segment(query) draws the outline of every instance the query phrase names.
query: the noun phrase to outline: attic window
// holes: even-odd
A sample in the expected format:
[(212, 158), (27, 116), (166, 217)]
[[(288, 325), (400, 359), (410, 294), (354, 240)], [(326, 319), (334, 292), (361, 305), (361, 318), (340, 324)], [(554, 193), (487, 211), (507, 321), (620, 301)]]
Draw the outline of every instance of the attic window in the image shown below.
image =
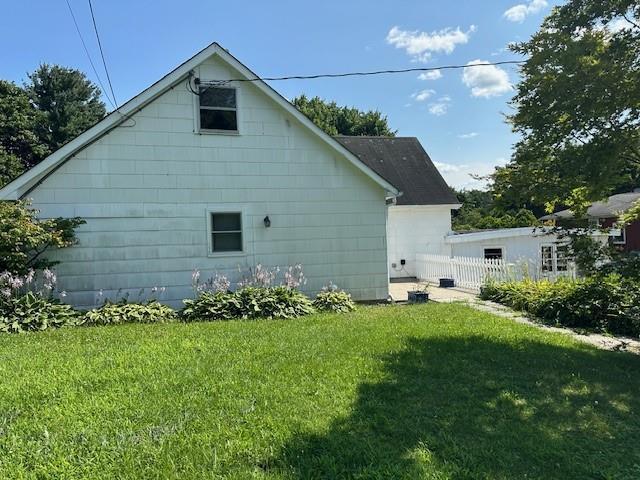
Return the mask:
[(207, 132), (238, 132), (237, 117), (237, 93), (235, 88), (223, 87), (199, 86), (199, 114), (200, 130)]

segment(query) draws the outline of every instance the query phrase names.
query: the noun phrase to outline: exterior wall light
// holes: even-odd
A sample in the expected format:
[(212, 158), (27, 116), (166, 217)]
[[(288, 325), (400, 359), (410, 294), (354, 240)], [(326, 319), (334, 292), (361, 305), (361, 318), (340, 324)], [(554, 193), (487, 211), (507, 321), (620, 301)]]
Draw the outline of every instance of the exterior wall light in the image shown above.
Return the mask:
[(271, 221), (268, 215), (264, 217), (263, 221), (265, 228), (269, 228), (271, 225)]

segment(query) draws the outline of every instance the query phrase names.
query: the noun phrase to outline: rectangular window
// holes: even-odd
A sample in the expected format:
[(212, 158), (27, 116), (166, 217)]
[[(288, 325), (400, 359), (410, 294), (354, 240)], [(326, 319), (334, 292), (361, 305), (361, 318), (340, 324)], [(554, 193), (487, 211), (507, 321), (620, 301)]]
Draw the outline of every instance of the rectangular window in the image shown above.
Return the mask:
[(626, 242), (626, 236), (625, 227), (619, 227), (616, 222), (611, 227), (612, 232), (611, 239), (613, 244), (620, 245), (624, 245)]
[(209, 131), (225, 131), (238, 132), (237, 115), (237, 93), (235, 88), (223, 87), (200, 86), (199, 89), (199, 110), (200, 130)]
[(484, 258), (487, 259), (502, 259), (503, 257), (503, 252), (502, 248), (484, 248)]
[(541, 248), (541, 268), (542, 272), (551, 272), (554, 270), (553, 265), (553, 245), (542, 245)]
[(211, 213), (211, 225), (212, 253), (227, 252), (243, 252), (242, 231), (242, 222), (241, 213)]
[(566, 272), (568, 269), (569, 245), (556, 245), (556, 270), (559, 271)]

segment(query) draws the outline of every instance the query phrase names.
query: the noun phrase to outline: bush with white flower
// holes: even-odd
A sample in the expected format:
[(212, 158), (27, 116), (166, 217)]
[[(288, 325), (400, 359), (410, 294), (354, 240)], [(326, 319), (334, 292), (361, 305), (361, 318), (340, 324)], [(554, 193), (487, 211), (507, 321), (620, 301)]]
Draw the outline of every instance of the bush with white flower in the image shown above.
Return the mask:
[[(54, 298), (57, 278), (52, 270), (44, 268), (40, 279), (33, 269), (28, 270), (25, 275), (13, 274), (7, 271), (0, 273), (0, 332), (20, 333), (28, 331), (40, 330), (78, 324), (79, 314), (69, 305), (64, 304), (58, 299)], [(67, 293), (61, 291), (59, 296), (63, 298)]]

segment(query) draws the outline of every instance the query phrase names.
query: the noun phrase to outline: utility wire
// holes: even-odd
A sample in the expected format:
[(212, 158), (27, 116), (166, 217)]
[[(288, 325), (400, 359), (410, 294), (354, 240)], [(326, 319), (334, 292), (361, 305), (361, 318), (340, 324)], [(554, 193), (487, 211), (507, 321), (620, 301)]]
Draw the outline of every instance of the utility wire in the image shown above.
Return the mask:
[(105, 96), (113, 108), (116, 109), (114, 101), (110, 98), (106, 89), (104, 86), (95, 66), (81, 32), (74, 13), (69, 0), (66, 0), (67, 5), (83, 47), (93, 71), (101, 88)]
[(108, 83), (110, 88), (111, 94), (115, 103), (115, 108), (117, 111), (118, 107), (117, 102), (110, 77), (106, 63), (101, 42), (96, 23), (95, 17), (91, 0), (88, 0), (91, 15), (94, 29), (102, 60)]
[(493, 66), (522, 64), (526, 62), (525, 60), (514, 60), (510, 61), (505, 61), (481, 63), (475, 63), (463, 65), (447, 65), (435, 67), (420, 67), (404, 69), (354, 72), (326, 74), (304, 75), (273, 77), (239, 78), (226, 80), (219, 80), (203, 81), (202, 84), (213, 84), (231, 82), (245, 82), (268, 81), (303, 80), (325, 78), (337, 78), (357, 76), (369, 76), (387, 74), (391, 74), (415, 72), (425, 72), (437, 70), (446, 70), (470, 68), (486, 66)]

